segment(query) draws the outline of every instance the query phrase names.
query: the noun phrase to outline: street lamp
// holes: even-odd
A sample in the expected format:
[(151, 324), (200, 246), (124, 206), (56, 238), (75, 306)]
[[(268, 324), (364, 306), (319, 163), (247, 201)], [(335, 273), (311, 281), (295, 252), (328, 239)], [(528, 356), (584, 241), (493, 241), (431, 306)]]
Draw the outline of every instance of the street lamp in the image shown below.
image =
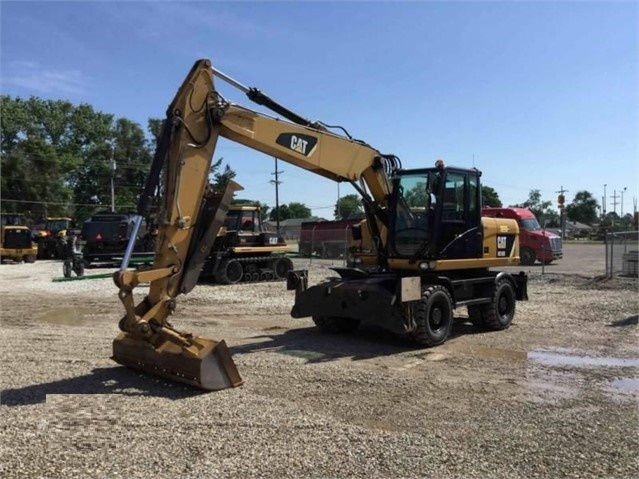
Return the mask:
[(624, 198), (624, 193), (627, 189), (627, 187), (624, 187), (621, 191), (621, 211), (620, 215), (622, 219), (623, 218), (623, 214)]

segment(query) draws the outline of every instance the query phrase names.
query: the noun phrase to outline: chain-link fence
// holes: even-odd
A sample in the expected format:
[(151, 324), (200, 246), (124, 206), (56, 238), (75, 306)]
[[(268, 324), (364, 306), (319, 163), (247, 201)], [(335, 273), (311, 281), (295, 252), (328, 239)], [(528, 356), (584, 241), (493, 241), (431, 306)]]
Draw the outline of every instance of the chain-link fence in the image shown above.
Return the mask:
[(615, 274), (638, 277), (639, 239), (639, 231), (633, 231), (631, 232), (607, 233), (605, 237), (606, 273), (607, 277), (611, 277)]
[[(352, 225), (323, 225), (319, 223), (301, 231), (298, 247), (299, 254), (310, 259), (314, 258), (331, 259), (345, 264), (349, 254), (349, 249), (352, 239)], [(600, 254), (605, 254), (605, 276), (621, 275), (634, 277), (638, 277), (639, 237), (639, 231), (631, 231), (633, 232), (607, 233), (604, 238), (604, 252), (597, 253), (598, 259)], [(542, 275), (544, 272), (544, 265), (542, 264)], [(601, 274), (600, 268), (596, 274)]]
[(303, 229), (300, 235), (298, 246), (298, 250), (301, 255), (312, 258), (313, 256), (326, 259), (333, 259), (346, 260), (352, 239), (352, 225), (335, 227), (334, 225), (328, 225), (325, 228), (320, 225), (315, 225), (311, 227)]

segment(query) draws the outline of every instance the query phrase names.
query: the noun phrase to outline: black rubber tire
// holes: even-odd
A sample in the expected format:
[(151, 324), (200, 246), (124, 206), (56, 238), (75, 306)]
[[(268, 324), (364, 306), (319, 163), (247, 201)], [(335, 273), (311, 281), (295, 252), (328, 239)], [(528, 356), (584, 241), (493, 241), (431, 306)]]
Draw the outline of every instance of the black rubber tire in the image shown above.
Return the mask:
[(523, 247), (520, 251), (520, 263), (523, 265), (532, 265), (536, 262), (536, 257), (535, 253), (532, 249), (527, 247)]
[(36, 255), (32, 254), (33, 255), (24, 255), (23, 259), (25, 263), (35, 263), (36, 261)]
[(293, 264), (291, 259), (287, 257), (283, 257), (275, 260), (272, 265), (272, 269), (274, 272), (276, 279), (286, 279), (289, 271), (293, 269)]
[(63, 274), (65, 278), (69, 278), (71, 277), (72, 269), (72, 265), (71, 261), (64, 261), (63, 264)]
[(491, 302), (485, 305), (482, 310), (483, 321), (483, 325), (488, 328), (494, 330), (503, 330), (509, 327), (514, 317), (516, 306), (516, 297), (514, 288), (512, 284), (508, 279), (503, 278), (498, 280), (493, 289)]
[(435, 285), (427, 288), (423, 291), (421, 300), (415, 308), (414, 314), (416, 323), (416, 328), (410, 335), (412, 339), (421, 345), (429, 347), (436, 346), (444, 343), (448, 338), (452, 329), (453, 319), (453, 310), (451, 297), (447, 289), (439, 285)]
[(78, 261), (75, 266), (74, 271), (78, 277), (80, 277), (84, 276), (84, 262), (82, 261)]
[(240, 282), (243, 278), (244, 274), (242, 265), (239, 261), (232, 259), (226, 259), (221, 262), (219, 269), (216, 275), (216, 279), (218, 283), (225, 284), (235, 284)]
[(322, 331), (332, 333), (352, 333), (356, 331), (360, 324), (360, 320), (352, 318), (342, 317), (313, 316), (312, 319), (316, 326)]

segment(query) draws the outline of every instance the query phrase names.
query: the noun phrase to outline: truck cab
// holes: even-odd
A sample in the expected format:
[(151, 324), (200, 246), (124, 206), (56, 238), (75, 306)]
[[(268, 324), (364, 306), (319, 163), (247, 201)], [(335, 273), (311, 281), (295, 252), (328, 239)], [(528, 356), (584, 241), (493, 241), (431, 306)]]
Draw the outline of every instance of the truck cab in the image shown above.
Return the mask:
[(521, 265), (532, 265), (537, 261), (544, 264), (549, 264), (563, 256), (562, 243), (562, 239), (555, 234), (548, 231), (543, 230), (534, 214), (527, 208), (508, 208), (484, 207), (482, 210), (482, 215), (488, 217), (505, 218), (514, 219), (518, 222), (520, 230), (519, 238)]

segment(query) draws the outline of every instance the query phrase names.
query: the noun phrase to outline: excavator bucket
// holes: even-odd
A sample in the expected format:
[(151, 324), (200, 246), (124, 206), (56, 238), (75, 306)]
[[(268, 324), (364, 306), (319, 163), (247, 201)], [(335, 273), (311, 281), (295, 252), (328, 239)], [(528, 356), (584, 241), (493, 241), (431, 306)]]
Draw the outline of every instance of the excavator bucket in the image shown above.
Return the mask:
[(170, 341), (165, 341), (156, 346), (144, 340), (138, 339), (123, 331), (113, 342), (113, 360), (122, 365), (165, 378), (195, 386), (202, 389), (215, 391), (232, 387), (240, 386), (243, 382), (233, 361), (225, 341), (216, 341), (199, 337), (190, 338), (191, 346), (184, 348)]
[[(117, 272), (114, 278), (120, 289), (120, 297), (128, 313), (120, 322), (122, 332), (113, 341), (113, 360), (125, 366), (208, 390), (220, 390), (241, 385), (242, 381), (225, 341), (216, 341), (176, 330), (165, 319), (175, 307), (175, 296), (188, 293), (195, 287), (204, 260), (223, 224), (228, 207), (234, 192), (243, 188), (230, 180), (221, 194), (209, 195), (202, 203), (200, 214), (188, 250), (183, 247), (185, 268), (177, 271), (170, 261), (164, 262), (161, 254), (156, 256), (154, 268), (145, 271), (129, 272), (125, 271)], [(149, 295), (134, 308), (130, 287), (143, 282), (150, 282)], [(168, 249), (169, 245), (159, 244), (159, 250)]]

